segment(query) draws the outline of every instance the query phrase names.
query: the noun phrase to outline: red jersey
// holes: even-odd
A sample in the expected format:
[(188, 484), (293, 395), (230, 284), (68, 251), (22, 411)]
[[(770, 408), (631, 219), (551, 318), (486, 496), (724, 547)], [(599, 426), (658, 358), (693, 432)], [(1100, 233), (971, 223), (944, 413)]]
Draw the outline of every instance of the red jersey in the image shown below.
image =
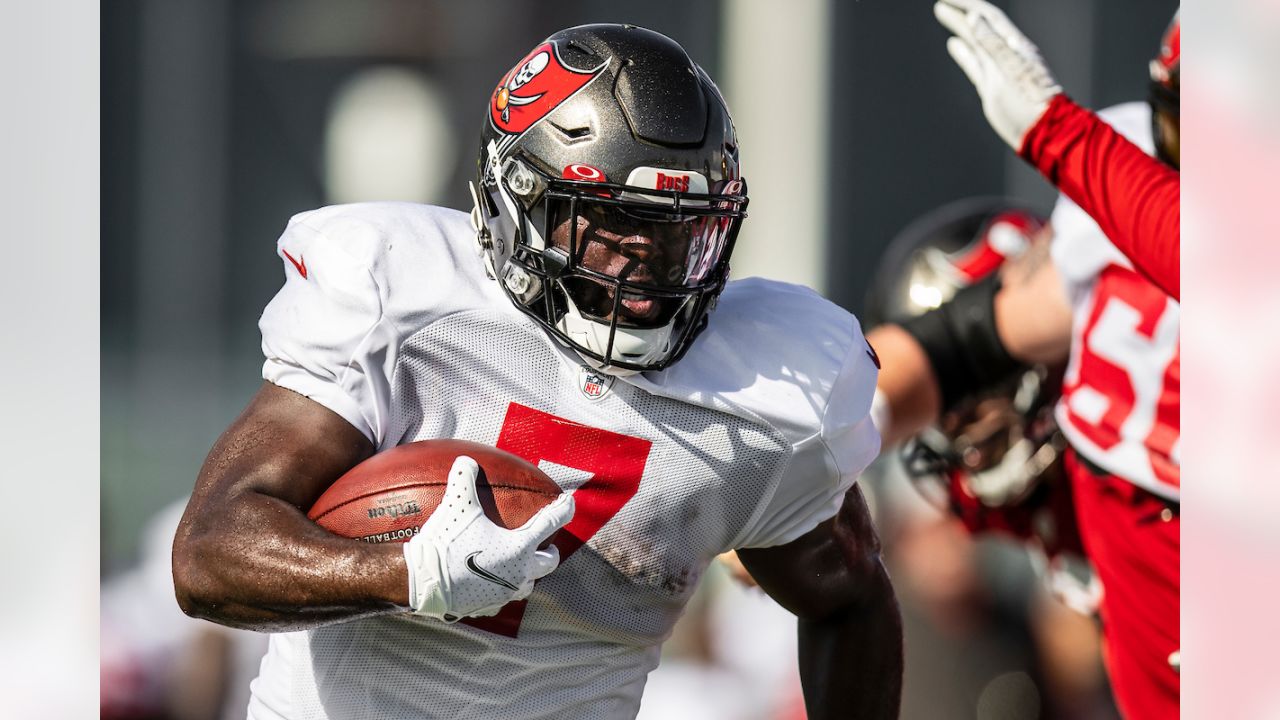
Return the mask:
[(1097, 116), (1060, 94), (1051, 101), (1049, 108), (1026, 135), (1020, 154), (1093, 218), (1105, 234), (1141, 273), (1176, 300), (1180, 300), (1180, 181), (1178, 172), (1150, 157)]
[[(1179, 335), (1180, 304), (1135, 267), (1087, 213), (1063, 195), (1049, 220), (1054, 230), (1053, 259), (1065, 283), (1074, 314), (1072, 348), (1057, 416), (1064, 433), (1079, 453), (1095, 465), (1172, 501), (1180, 498), (1180, 368)], [(1144, 103), (1128, 103), (1101, 112), (1102, 117), (1144, 151), (1152, 152), (1149, 108)]]

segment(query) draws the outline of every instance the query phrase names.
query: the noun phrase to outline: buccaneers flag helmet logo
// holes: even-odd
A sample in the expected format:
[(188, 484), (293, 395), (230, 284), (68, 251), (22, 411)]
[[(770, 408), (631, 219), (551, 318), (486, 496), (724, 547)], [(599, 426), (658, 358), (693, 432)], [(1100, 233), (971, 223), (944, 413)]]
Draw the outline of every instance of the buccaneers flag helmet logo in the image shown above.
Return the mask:
[(508, 134), (520, 134), (547, 115), (563, 102), (594, 79), (607, 65), (607, 61), (595, 68), (584, 71), (567, 67), (560, 59), (554, 43), (542, 43), (505, 75), (491, 98), (490, 120), (497, 129)]

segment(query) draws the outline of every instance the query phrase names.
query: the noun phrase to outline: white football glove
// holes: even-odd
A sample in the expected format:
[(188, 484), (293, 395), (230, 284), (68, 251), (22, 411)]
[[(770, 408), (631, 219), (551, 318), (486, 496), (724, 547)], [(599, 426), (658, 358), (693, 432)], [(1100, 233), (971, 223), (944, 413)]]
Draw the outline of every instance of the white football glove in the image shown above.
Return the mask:
[(978, 90), (985, 116), (997, 133), (1016, 152), (1020, 151), (1025, 136), (1047, 109), (1051, 99), (1062, 92), (1036, 48), (999, 9), (982, 0), (939, 0), (933, 8), (938, 21), (957, 36), (947, 40), (947, 50)]
[(506, 603), (528, 597), (536, 581), (556, 568), (559, 561), (559, 550), (553, 545), (542, 551), (537, 546), (572, 519), (575, 502), (570, 494), (562, 494), (542, 509), (520, 528), (509, 530), (496, 525), (485, 515), (476, 493), (477, 462), (468, 456), (458, 456), (450, 470), (444, 499), (416, 535), (403, 546), (408, 569), (409, 597), (412, 612), (450, 622), (469, 616), (492, 616)]

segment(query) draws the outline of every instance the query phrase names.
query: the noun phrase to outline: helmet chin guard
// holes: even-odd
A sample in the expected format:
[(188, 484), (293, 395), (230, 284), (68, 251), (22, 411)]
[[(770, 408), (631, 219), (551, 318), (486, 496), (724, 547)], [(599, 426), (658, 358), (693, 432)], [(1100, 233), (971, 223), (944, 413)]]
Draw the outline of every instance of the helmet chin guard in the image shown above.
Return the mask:
[[(612, 374), (625, 376), (638, 371), (621, 365), (619, 361), (628, 365), (655, 365), (670, 351), (672, 331), (671, 324), (651, 329), (613, 327), (609, 324), (595, 321), (583, 316), (568, 299), (568, 307), (557, 323), (556, 329), (569, 339), (569, 343), (590, 367)], [(614, 362), (607, 362), (602, 358), (612, 358)]]
[(672, 39), (632, 25), (578, 26), (555, 34), (536, 47), (501, 80), (491, 99), (484, 127), (473, 217), (486, 266), (515, 305), (594, 368), (616, 373), (663, 369), (683, 355), (703, 328), (728, 275), (728, 262), (748, 201), (739, 173), (736, 137), (727, 107), (712, 81)]

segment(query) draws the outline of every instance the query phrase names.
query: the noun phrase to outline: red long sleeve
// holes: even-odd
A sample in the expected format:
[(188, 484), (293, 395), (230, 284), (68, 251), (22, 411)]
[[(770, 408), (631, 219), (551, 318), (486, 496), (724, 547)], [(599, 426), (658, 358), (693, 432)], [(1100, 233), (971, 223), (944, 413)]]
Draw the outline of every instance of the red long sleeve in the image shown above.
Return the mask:
[(1051, 182), (1089, 214), (1115, 246), (1132, 262), (1135, 268), (1173, 298), (1180, 301), (1180, 180), (1178, 172), (1149, 156), (1092, 113), (1061, 94), (1052, 100), (1048, 109), (1024, 139), (1020, 155), (1043, 173)]

